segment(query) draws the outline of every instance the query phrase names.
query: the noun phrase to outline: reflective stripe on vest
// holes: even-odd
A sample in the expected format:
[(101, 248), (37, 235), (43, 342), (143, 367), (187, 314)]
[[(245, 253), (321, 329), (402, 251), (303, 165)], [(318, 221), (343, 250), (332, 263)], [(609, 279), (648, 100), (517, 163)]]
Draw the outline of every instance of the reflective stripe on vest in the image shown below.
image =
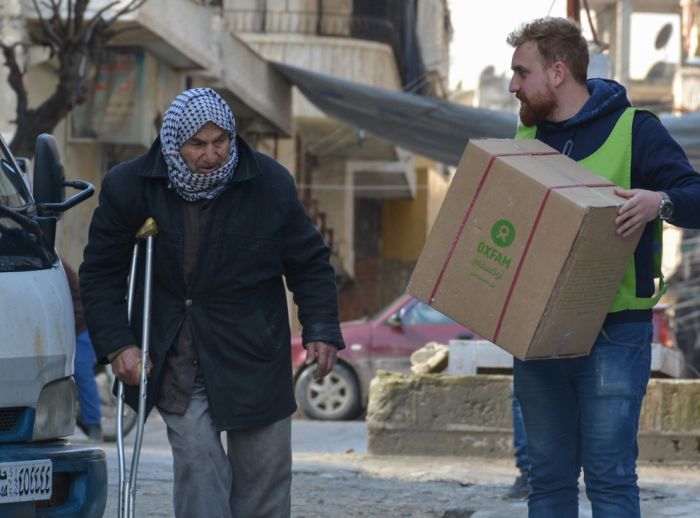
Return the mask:
[[(600, 148), (587, 157), (579, 161), (583, 165), (621, 187), (625, 189), (630, 189), (631, 178), (632, 130), (634, 115), (637, 110), (633, 108), (628, 108), (619, 119), (607, 139)], [(653, 236), (654, 243), (653, 268), (654, 278), (659, 280), (659, 290), (651, 297), (636, 297), (636, 271), (634, 258), (632, 258), (625, 272), (609, 312), (616, 312), (626, 310), (633, 310), (650, 309), (658, 302), (665, 290), (665, 286), (661, 270), (663, 223), (658, 219), (653, 221)], [(537, 126), (526, 127), (519, 124), (515, 139), (532, 139), (536, 138)]]

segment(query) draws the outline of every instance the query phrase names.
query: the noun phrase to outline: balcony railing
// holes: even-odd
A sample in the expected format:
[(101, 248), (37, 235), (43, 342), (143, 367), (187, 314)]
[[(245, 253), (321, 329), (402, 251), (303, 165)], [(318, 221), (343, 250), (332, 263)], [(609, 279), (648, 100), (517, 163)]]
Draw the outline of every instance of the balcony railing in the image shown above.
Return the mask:
[(398, 32), (390, 20), (376, 17), (360, 16), (347, 13), (341, 13), (312, 11), (274, 10), (256, 9), (250, 10), (230, 8), (223, 10), (234, 32), (268, 33), (275, 34), (300, 34), (335, 37), (349, 37), (379, 42), (391, 46), (397, 56), (400, 50), (400, 41)]

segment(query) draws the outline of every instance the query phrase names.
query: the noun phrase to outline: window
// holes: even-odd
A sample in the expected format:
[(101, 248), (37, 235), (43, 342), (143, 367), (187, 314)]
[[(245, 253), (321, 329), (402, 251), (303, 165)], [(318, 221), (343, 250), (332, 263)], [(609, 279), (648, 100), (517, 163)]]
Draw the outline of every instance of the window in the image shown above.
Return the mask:
[(408, 310), (401, 322), (407, 325), (428, 324), (454, 324), (455, 322), (451, 319), (430, 306), (421, 302), (417, 302), (412, 308)]

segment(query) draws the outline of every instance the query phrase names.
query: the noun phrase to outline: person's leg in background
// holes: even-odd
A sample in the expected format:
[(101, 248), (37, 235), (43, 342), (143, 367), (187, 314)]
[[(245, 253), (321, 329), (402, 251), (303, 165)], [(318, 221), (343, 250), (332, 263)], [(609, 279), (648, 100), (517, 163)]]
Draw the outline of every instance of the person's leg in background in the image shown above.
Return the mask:
[(528, 499), (529, 516), (533, 518), (578, 518), (578, 480), (580, 473), (580, 460), (578, 427), (579, 423), (578, 406), (575, 383), (569, 374), (569, 360), (536, 360), (522, 361), (514, 359), (514, 381), (515, 395), (521, 406), (527, 437), (527, 452), (530, 464), (530, 491)]
[(591, 502), (594, 518), (634, 518), (640, 516), (639, 488), (637, 484), (636, 461), (638, 452), (637, 435), (642, 402), (650, 375), (652, 328), (651, 323), (626, 323), (603, 327), (590, 356), (575, 360), (579, 365), (577, 372), (581, 418), (581, 443), (582, 461), (587, 494)]
[(76, 384), (78, 400), (80, 407), (80, 417), (77, 423), (78, 427), (92, 440), (101, 441), (102, 437), (100, 402), (98, 390), (93, 369), (96, 359), (93, 347), (87, 330), (81, 333), (76, 339), (76, 348), (74, 368), (74, 376)]
[(505, 496), (511, 499), (523, 499), (527, 497), (530, 489), (529, 482), (529, 475), (530, 467), (527, 449), (527, 438), (520, 404), (513, 393), (512, 400), (512, 417), (513, 439), (514, 453), (516, 466), (519, 470), (519, 474), (516, 478), (514, 483)]

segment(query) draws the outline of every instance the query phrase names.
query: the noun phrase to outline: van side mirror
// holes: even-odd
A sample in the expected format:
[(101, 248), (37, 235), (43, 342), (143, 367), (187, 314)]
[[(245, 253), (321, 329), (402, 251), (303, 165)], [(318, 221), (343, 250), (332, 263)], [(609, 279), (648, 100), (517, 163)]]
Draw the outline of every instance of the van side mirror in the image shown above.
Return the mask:
[[(88, 198), (94, 194), (94, 188), (90, 183), (78, 180), (66, 180), (62, 160), (54, 137), (48, 134), (41, 134), (37, 139), (35, 151), (33, 179), (33, 196), (37, 205), (38, 222), (42, 229), (45, 241), (50, 249), (54, 249), (57, 222), (65, 211)], [(81, 191), (65, 201), (65, 186), (69, 186)]]

